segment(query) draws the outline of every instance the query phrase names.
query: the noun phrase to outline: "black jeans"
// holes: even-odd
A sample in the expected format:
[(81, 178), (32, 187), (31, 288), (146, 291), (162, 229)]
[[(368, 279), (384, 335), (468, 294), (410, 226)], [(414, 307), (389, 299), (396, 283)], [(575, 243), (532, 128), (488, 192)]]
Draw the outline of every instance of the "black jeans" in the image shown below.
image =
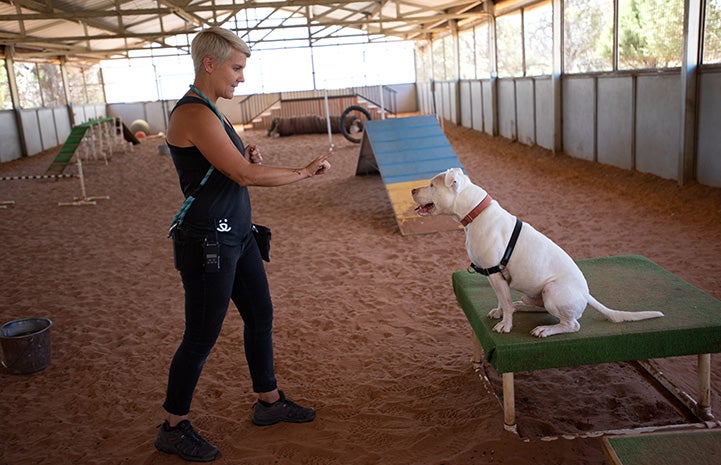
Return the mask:
[(205, 362), (218, 337), (231, 299), (237, 308), (244, 322), (244, 347), (254, 392), (268, 392), (277, 388), (273, 364), (272, 324), (273, 310), (265, 269), (253, 236), (249, 230), (242, 243), (236, 246), (220, 245), (220, 271), (213, 273), (204, 273), (202, 258), (202, 241), (185, 238), (180, 230), (174, 234), (174, 249), (176, 265), (180, 272), (185, 292), (185, 329), (182, 340), (174, 356), (170, 366), (166, 399), (162, 407), (172, 415), (185, 415), (189, 413), (192, 397)]

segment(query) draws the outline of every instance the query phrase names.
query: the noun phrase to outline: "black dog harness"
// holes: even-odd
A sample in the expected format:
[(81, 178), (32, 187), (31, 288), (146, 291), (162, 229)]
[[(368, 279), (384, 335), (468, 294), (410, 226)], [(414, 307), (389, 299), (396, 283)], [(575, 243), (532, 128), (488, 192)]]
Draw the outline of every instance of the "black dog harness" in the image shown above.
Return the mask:
[(477, 272), (485, 276), (501, 272), (504, 270), (513, 252), (523, 224), (521, 220), (517, 219), (514, 229), (506, 249), (501, 260), (500, 264), (489, 268), (482, 268), (472, 263), (471, 263), (470, 267)]
[[(471, 262), (470, 267), (475, 271), (486, 276), (504, 271), (514, 249), (523, 224), (518, 218), (506, 249), (501, 260), (500, 264), (489, 268), (481, 268)], [(486, 197), (463, 218), (461, 220), (461, 224), (466, 227), (482, 212), (489, 206), (493, 200), (490, 195), (486, 195)], [(504, 274), (504, 276), (510, 283), (510, 278)]]

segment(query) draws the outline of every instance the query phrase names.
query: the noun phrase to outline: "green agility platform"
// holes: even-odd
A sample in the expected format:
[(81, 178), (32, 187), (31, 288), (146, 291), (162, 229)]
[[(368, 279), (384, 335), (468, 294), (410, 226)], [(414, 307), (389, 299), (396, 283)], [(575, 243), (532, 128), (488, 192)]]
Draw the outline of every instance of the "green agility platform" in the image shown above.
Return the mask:
[[(487, 317), (489, 311), (498, 306), (497, 298), (485, 276), (465, 270), (453, 272), (452, 279), (454, 292), (474, 332), (474, 362), (484, 361), (503, 376), (504, 421), (507, 429), (516, 430), (513, 384), (513, 372), (688, 355), (699, 355), (699, 373), (702, 397), (694, 408), (700, 411), (700, 416), (711, 417), (708, 394), (710, 381), (710, 354), (721, 352), (721, 302), (644, 257), (632, 255), (581, 260), (577, 262), (587, 279), (592, 294), (600, 301), (611, 308), (629, 311), (656, 310), (664, 312), (665, 317), (635, 322), (613, 323), (606, 320), (592, 308), (587, 308), (579, 322), (581, 326), (580, 332), (556, 335), (546, 338), (533, 337), (529, 332), (536, 326), (556, 323), (558, 319), (545, 312), (514, 312), (513, 328), (510, 333), (496, 333), (491, 329), (499, 321)], [(522, 296), (514, 292), (514, 301)]]
[(692, 431), (626, 436), (606, 437), (602, 439), (604, 451), (611, 465), (716, 465), (721, 464), (721, 430), (705, 430), (701, 431)]

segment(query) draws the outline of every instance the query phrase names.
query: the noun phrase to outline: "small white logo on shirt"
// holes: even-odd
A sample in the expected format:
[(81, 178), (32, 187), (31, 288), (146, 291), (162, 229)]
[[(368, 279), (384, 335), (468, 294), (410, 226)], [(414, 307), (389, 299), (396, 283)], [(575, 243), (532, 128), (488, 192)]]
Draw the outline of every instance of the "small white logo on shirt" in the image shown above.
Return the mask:
[(231, 231), (232, 228), (228, 225), (228, 219), (223, 219), (221, 220), (220, 220), (216, 229), (219, 232), (227, 232)]

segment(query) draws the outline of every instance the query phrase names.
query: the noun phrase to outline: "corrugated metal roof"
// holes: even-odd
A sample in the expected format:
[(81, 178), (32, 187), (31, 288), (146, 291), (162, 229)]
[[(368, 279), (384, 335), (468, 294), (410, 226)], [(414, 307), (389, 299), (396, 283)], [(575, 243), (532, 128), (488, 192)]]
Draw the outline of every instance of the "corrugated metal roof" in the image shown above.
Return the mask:
[(303, 0), (278, 1), (268, 0), (0, 0), (0, 45), (13, 48), (13, 54), (25, 56), (58, 56), (100, 58), (129, 56), (130, 51), (151, 49), (160, 54), (184, 52), (189, 36), (208, 26), (220, 25), (237, 31), (254, 49), (317, 45), (331, 43), (385, 40), (389, 37), (407, 40), (426, 38), (434, 34), (444, 33), (459, 23), (476, 20), (484, 16), (483, 2), (463, 0), (379, 0), (357, 1)]

